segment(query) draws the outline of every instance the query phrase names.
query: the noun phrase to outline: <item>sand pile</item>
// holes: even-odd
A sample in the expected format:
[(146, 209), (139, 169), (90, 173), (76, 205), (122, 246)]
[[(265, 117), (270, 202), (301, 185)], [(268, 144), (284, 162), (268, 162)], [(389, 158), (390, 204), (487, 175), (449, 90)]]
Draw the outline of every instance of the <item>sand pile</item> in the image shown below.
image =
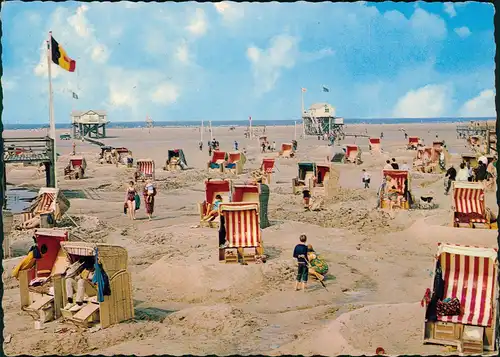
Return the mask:
[[(147, 288), (142, 289), (146, 295), (150, 295), (149, 299), (168, 299), (180, 302), (197, 303), (215, 299), (229, 299), (233, 301), (247, 300), (249, 296), (256, 295), (264, 280), (261, 268), (263, 264), (250, 264), (246, 266), (236, 265), (229, 266), (217, 263), (215, 255), (210, 251), (211, 256), (205, 255), (201, 257), (196, 255), (187, 257), (186, 252), (170, 257), (165, 256), (141, 272), (138, 278), (146, 283)], [(199, 265), (198, 259), (215, 262), (214, 264)]]
[[(87, 242), (97, 243), (104, 242), (109, 233), (111, 229), (105, 222), (94, 216), (84, 215), (73, 215), (70, 217), (74, 220), (72, 222), (68, 217), (64, 217), (62, 221), (60, 222), (59, 227), (67, 229), (69, 231), (70, 235), (82, 241)], [(74, 222), (79, 226), (75, 227)]]
[(227, 304), (216, 304), (211, 306), (199, 306), (185, 309), (170, 315), (162, 322), (167, 325), (175, 325), (175, 334), (187, 335), (210, 334), (217, 336), (217, 339), (232, 339), (234, 331), (238, 331), (238, 334), (246, 335), (252, 333), (266, 322), (251, 314), (243, 312), (243, 310)]

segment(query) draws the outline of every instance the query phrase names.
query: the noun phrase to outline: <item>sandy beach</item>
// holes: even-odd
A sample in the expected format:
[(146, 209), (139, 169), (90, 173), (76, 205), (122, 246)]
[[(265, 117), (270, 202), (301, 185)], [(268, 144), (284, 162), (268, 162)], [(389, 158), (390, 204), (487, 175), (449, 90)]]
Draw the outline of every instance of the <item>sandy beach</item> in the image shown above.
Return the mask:
[[(412, 172), (412, 191), (415, 196), (432, 191), (439, 208), (432, 210), (396, 211), (393, 215), (375, 208), (384, 160), (394, 158), (411, 166), (416, 151), (407, 151), (401, 124), (389, 125), (347, 125), (344, 132), (379, 137), (383, 131), (382, 155), (369, 153), (367, 137), (347, 137), (340, 145), (354, 143), (361, 146), (363, 165), (339, 164), (341, 188), (320, 212), (304, 212), (300, 196), (292, 195), (291, 181), (297, 174), (297, 162), (304, 160), (325, 162), (335, 149), (314, 137), (299, 140), (295, 159), (278, 159), (270, 190), (269, 215), (271, 226), (262, 232), (267, 263), (243, 265), (218, 263), (217, 229), (192, 227), (199, 223), (198, 203), (204, 200), (204, 180), (210, 177), (233, 177), (225, 174), (209, 175), (206, 168), (209, 157), (206, 146), (211, 134), (205, 131), (203, 152), (198, 147), (200, 128), (109, 129), (105, 144), (130, 148), (135, 159), (155, 159), (157, 194), (153, 221), (149, 222), (142, 206), (134, 223), (123, 214), (123, 204), (127, 182), (133, 177), (134, 169), (99, 164), (96, 158), (101, 149), (88, 143), (76, 141), (76, 151), (87, 159), (87, 178), (80, 180), (64, 180), (62, 171), (72, 150), (72, 141), (57, 140), (59, 189), (85, 190), (90, 197), (70, 199), (69, 215), (79, 224), (78, 229), (67, 219), (61, 223), (70, 231), (70, 239), (121, 245), (128, 250), (136, 318), (98, 331), (89, 331), (56, 321), (47, 323), (44, 330), (34, 330), (32, 318), (21, 310), (18, 283), (9, 273), (31, 246), (33, 231), (12, 231), (11, 245), (16, 257), (3, 261), (5, 336), (11, 336), (4, 348), (6, 354), (92, 354), (115, 355), (185, 354), (202, 355), (256, 354), (273, 355), (288, 354), (303, 355), (374, 354), (377, 347), (383, 347), (387, 354), (450, 354), (444, 346), (422, 345), (424, 310), (419, 304), (427, 288), (432, 288), (433, 257), (440, 242), (496, 247), (496, 231), (451, 228), (451, 196), (444, 196), (443, 175)], [(306, 234), (311, 245), (327, 259), (330, 269), (325, 282), (327, 290), (313, 280), (305, 292), (293, 290), (297, 264), (291, 254), (301, 232)], [(250, 171), (258, 168), (263, 157), (277, 157), (276, 153), (260, 153), (258, 139), (245, 139), (243, 126), (232, 131), (223, 127), (213, 127), (213, 137), (220, 142), (221, 150), (232, 151), (234, 139), (247, 151), (247, 161), (240, 181), (248, 179)], [(465, 140), (456, 138), (455, 124), (424, 124), (404, 124), (407, 135), (421, 137), (428, 145), (437, 137), (446, 142), (456, 168), (461, 154), (469, 152)], [(35, 167), (7, 166), (7, 182), (13, 185), (43, 187), (45, 178), (37, 176)], [(168, 149), (183, 149), (190, 169), (178, 172), (163, 171)], [(294, 139), (294, 127), (267, 126), (266, 133), (269, 141), (279, 145)], [(40, 132), (5, 131), (3, 137), (40, 136)], [(369, 189), (363, 189), (361, 169), (371, 172), (372, 182)], [(496, 214), (495, 191), (487, 191), (486, 204)]]

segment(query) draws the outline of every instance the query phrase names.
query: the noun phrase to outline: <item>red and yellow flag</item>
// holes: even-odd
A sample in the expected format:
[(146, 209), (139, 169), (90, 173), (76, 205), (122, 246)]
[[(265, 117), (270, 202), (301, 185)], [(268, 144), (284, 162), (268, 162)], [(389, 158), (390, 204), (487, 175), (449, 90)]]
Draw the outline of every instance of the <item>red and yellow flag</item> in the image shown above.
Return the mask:
[(57, 41), (51, 36), (51, 54), (52, 62), (58, 65), (62, 68), (70, 72), (74, 72), (76, 68), (76, 61), (68, 57), (65, 51), (61, 45), (59, 45)]

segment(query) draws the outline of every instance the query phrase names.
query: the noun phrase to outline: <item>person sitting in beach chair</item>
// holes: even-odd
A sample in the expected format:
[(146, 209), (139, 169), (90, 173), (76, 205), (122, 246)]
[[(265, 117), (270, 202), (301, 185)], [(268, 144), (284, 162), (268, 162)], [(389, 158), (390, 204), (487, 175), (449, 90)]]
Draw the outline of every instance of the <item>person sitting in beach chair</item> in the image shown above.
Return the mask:
[(203, 221), (210, 222), (212, 221), (218, 216), (219, 212), (219, 206), (222, 202), (222, 198), (219, 194), (215, 196), (215, 200), (211, 208), (211, 209), (203, 219)]
[(395, 206), (401, 207), (403, 196), (399, 194), (399, 192), (396, 186), (397, 185), (392, 184), (388, 186), (387, 194), (387, 198), (388, 198), (390, 202), (390, 206), (389, 207), (391, 211)]
[[(72, 264), (66, 271), (66, 283), (65, 281), (66, 294), (68, 302), (63, 309), (75, 312), (81, 309), (83, 305), (86, 291), (93, 290), (97, 293), (96, 286), (91, 282), (95, 271), (94, 267), (93, 256), (88, 259), (84, 258)], [(92, 289), (86, 288), (86, 285), (90, 285)], [(76, 297), (74, 293), (76, 287)]]
[(311, 199), (310, 190), (306, 187), (302, 190), (303, 196), (304, 209), (306, 210), (310, 210), (310, 197)]

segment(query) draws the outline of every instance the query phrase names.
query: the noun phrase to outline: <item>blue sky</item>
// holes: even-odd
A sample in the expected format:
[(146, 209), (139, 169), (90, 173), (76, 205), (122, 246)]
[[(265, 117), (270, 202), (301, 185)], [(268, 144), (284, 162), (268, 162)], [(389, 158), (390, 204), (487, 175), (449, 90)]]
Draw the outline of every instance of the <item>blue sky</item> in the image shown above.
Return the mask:
[[(47, 64), (43, 45), (49, 30), (70, 56), (77, 61), (77, 72), (70, 73), (53, 66), (54, 107), (56, 123), (68, 123), (71, 110), (107, 109), (110, 121), (143, 121), (148, 114), (155, 121), (182, 120), (244, 120), (250, 116), (256, 119), (295, 119), (300, 117), (302, 87), (307, 89), (304, 98), (306, 107), (316, 102), (328, 102), (336, 107), (337, 115), (349, 118), (400, 117), (495, 116), (493, 5), (477, 3), (316, 3), (171, 3), (90, 3), (8, 2), (2, 6), (4, 123), (43, 123), (48, 121), (48, 95)], [(322, 93), (323, 84), (330, 89), (330, 93)], [(72, 99), (72, 92), (78, 93), (79, 100)]]

